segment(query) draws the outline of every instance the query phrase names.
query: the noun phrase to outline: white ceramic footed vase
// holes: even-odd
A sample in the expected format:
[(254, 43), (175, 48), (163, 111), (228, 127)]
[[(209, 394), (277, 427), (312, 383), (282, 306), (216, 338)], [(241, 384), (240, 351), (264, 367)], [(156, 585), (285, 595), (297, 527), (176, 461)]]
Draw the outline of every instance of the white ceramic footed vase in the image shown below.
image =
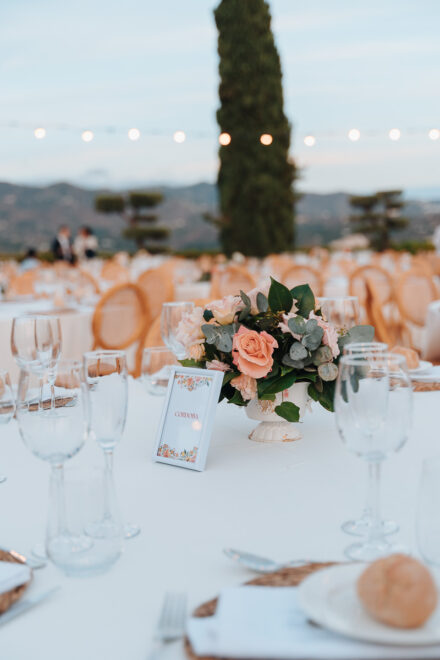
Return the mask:
[(300, 423), (308, 409), (309, 411), (311, 399), (308, 394), (308, 390), (309, 382), (299, 382), (290, 387), (289, 389), (277, 394), (275, 401), (254, 399), (250, 401), (245, 410), (249, 418), (261, 422), (249, 435), (249, 439), (259, 442), (273, 443), (274, 442), (289, 442), (300, 439), (302, 435), (299, 429), (299, 424), (286, 421), (274, 412), (275, 407), (286, 401), (292, 402), (300, 408)]

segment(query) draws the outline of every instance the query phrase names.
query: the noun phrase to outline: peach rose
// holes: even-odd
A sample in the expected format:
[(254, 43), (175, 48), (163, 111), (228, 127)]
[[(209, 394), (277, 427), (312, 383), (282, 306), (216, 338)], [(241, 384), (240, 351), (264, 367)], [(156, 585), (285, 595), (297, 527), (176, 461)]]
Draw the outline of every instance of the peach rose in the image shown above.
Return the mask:
[(207, 361), (206, 364), (207, 369), (210, 369), (219, 371), (226, 372), (231, 370), (230, 366), (224, 362), (215, 359), (211, 361)]
[(240, 326), (239, 330), (233, 337), (233, 361), (241, 373), (256, 378), (265, 377), (273, 367), (273, 349), (279, 347), (276, 339), (264, 331), (258, 332), (254, 330), (250, 330), (243, 326)]
[(318, 324), (324, 331), (322, 342), (325, 345), (329, 346), (332, 352), (333, 358), (336, 358), (340, 354), (340, 350), (338, 344), (338, 336), (336, 328), (331, 324), (325, 321), (322, 317), (317, 315), (313, 312), (310, 312), (309, 319), (316, 319)]
[(225, 297), (221, 300), (211, 302), (207, 307), (213, 314), (216, 321), (221, 325), (227, 325), (232, 323), (237, 312), (243, 307), (243, 303), (240, 297), (230, 295)]
[(205, 322), (203, 318), (203, 309), (200, 307), (195, 307), (192, 311), (184, 315), (178, 326), (176, 334), (176, 338), (185, 348), (188, 352), (192, 345), (204, 343), (205, 339), (201, 327)]
[(235, 388), (241, 393), (243, 400), (247, 401), (253, 399), (257, 396), (257, 381), (253, 378), (249, 376), (242, 373), (241, 375), (235, 378), (230, 381), (231, 385)]
[(191, 345), (188, 351), (189, 357), (194, 360), (196, 361), (200, 361), (205, 354), (205, 349), (203, 345), (199, 343), (198, 343)]

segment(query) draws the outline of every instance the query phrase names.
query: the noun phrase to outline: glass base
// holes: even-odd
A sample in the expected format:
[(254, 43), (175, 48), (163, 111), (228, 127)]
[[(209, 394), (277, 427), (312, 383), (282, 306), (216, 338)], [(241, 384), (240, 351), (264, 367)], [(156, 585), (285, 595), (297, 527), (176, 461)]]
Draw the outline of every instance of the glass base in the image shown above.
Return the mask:
[(71, 536), (65, 535), (54, 538), (50, 541), (49, 550), (51, 556), (61, 556), (84, 553), (93, 547), (93, 542), (91, 538), (86, 536)]
[(124, 538), (128, 540), (134, 538), (140, 534), (141, 530), (140, 526), (135, 524), (126, 524), (123, 528)]
[(7, 481), (7, 477), (6, 476), (0, 475), (0, 484), (1, 484)]
[(121, 530), (121, 526), (115, 521), (110, 518), (86, 525), (85, 532), (89, 537), (97, 539), (109, 539), (123, 536), (123, 530)]
[(381, 540), (379, 538), (376, 542), (355, 543), (347, 547), (344, 552), (345, 556), (352, 561), (370, 562), (380, 558), (388, 556), (395, 553), (409, 554), (409, 549), (400, 544), (396, 544), (388, 543), (385, 539)]
[[(351, 520), (347, 521), (341, 525), (341, 528), (344, 533), (355, 536), (367, 536), (371, 526), (371, 521), (367, 518), (362, 518), (358, 520)], [(399, 532), (399, 526), (395, 521), (389, 520), (385, 520), (381, 522), (381, 533), (385, 536)]]
[(31, 555), (38, 560), (45, 561), (49, 560), (48, 559), (48, 558), (45, 547), (43, 543), (37, 543), (32, 547), (31, 551)]

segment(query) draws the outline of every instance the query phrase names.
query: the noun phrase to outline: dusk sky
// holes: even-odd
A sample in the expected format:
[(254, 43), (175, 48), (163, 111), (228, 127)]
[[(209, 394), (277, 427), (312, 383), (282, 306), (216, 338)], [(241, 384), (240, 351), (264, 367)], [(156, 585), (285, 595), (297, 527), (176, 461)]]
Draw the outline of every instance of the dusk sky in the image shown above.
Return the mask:
[[(218, 75), (217, 36), (212, 11), (219, 0), (123, 0), (2, 0), (0, 14), (0, 138), (1, 142), (0, 181), (37, 183), (67, 180), (91, 186), (118, 186), (142, 184), (215, 181), (218, 164), (218, 130), (214, 114), (218, 106)], [(428, 130), (440, 127), (440, 41), (439, 36), (440, 2), (435, 0), (371, 0), (364, 2), (349, 0), (270, 0), (274, 34), (281, 57), (284, 78), (285, 112), (293, 126), (292, 153), (303, 170), (300, 186), (304, 191), (361, 191), (390, 188), (432, 188), (440, 186), (440, 140), (429, 140)], [(142, 132), (139, 141), (129, 141), (126, 131), (136, 127)], [(186, 132), (186, 142), (176, 145), (172, 133), (180, 129)], [(362, 135), (356, 143), (347, 139), (347, 131), (356, 127)], [(393, 143), (387, 135), (391, 128), (401, 129), (401, 139)], [(89, 144), (81, 141), (81, 131), (91, 129), (95, 137)], [(47, 131), (45, 139), (35, 140), (33, 130), (43, 126)], [(310, 149), (302, 141), (308, 133), (316, 137), (316, 145)]]

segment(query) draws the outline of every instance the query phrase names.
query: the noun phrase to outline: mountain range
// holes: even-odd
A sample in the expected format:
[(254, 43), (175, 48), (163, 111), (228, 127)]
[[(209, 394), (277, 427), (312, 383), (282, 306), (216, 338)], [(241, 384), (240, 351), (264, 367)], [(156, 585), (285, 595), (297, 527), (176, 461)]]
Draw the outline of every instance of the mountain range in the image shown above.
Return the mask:
[[(21, 252), (32, 246), (42, 251), (47, 249), (60, 224), (69, 224), (74, 236), (81, 225), (90, 225), (97, 234), (102, 250), (133, 249), (133, 244), (122, 239), (120, 235), (124, 225), (123, 219), (116, 214), (110, 215), (97, 213), (94, 209), (94, 198), (103, 190), (92, 190), (67, 183), (60, 183), (44, 186), (30, 186), (0, 182), (0, 253), (12, 253)], [(214, 249), (218, 247), (217, 230), (203, 219), (205, 214), (216, 215), (218, 208), (217, 186), (210, 183), (199, 183), (191, 186), (164, 186), (155, 188), (163, 193), (164, 201), (158, 209), (159, 224), (167, 226), (171, 231), (169, 244), (173, 250)], [(350, 232), (349, 221), (349, 194), (342, 192), (328, 194), (306, 193), (297, 204), (297, 243), (300, 247), (327, 243)], [(431, 236), (440, 219), (440, 196), (437, 201), (407, 200), (404, 212), (411, 221), (409, 227), (398, 234), (401, 239), (423, 239)]]

